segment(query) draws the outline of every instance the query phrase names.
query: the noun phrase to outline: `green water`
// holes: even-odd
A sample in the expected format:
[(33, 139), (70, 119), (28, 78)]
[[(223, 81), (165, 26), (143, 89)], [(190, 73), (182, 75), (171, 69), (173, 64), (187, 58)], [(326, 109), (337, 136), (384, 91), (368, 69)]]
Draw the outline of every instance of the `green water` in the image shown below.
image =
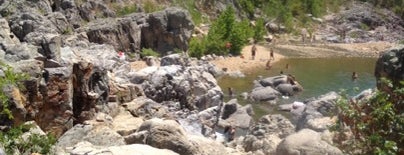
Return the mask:
[[(349, 94), (354, 95), (359, 92), (353, 90), (358, 87), (359, 91), (375, 87), (374, 69), (376, 60), (376, 58), (357, 58), (336, 57), (332, 58), (293, 58), (283, 59), (273, 64), (272, 69), (268, 71), (263, 68), (257, 68), (256, 70), (252, 70), (247, 73), (245, 78), (240, 78), (222, 77), (217, 80), (224, 93), (227, 95), (227, 88), (230, 87), (234, 88), (236, 94), (238, 95), (243, 92), (248, 92), (252, 90), (254, 80), (261, 76), (264, 78), (267, 77), (279, 75), (282, 70), (284, 74), (291, 74), (295, 76), (297, 81), (303, 86), (304, 91), (298, 95), (291, 97), (288, 99), (280, 99), (276, 104), (290, 103), (297, 101), (303, 101), (308, 98), (315, 97), (325, 94), (331, 91), (339, 92), (342, 89), (347, 90)], [(256, 113), (260, 114), (271, 113), (279, 113), (275, 110), (276, 106), (263, 103), (253, 103)], [(351, 77), (353, 71), (358, 73), (359, 77), (357, 80), (353, 81)], [(244, 104), (250, 103), (251, 102), (239, 99), (239, 103)], [(230, 98), (226, 95), (226, 101)], [(286, 69), (287, 63), (289, 67)]]

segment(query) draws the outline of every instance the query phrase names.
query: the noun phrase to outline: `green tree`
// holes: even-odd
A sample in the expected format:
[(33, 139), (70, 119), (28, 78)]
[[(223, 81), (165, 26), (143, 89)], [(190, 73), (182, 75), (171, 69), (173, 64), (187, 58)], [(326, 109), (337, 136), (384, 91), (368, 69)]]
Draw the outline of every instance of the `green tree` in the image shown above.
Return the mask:
[(204, 43), (202, 39), (194, 38), (193, 37), (190, 41), (189, 46), (190, 47), (189, 50), (189, 56), (193, 57), (200, 58), (204, 55), (205, 47)]
[(263, 37), (266, 33), (265, 25), (263, 24), (265, 24), (263, 19), (261, 18), (259, 18), (256, 20), (256, 24), (254, 29), (254, 33), (253, 37), (255, 41), (262, 41), (263, 39)]
[(392, 92), (377, 91), (371, 99), (358, 102), (353, 100), (349, 100), (347, 95), (345, 95), (337, 102), (339, 111), (338, 113), (340, 122), (335, 128), (340, 133), (336, 136), (340, 138), (346, 136), (345, 132), (345, 128), (348, 127), (352, 133), (353, 138), (342, 138), (342, 141), (346, 140), (340, 147), (350, 154), (398, 154), (399, 148), (404, 148), (404, 116), (403, 118), (404, 111), (403, 106), (404, 102), (404, 81), (400, 87), (395, 86), (388, 80), (382, 79), (386, 86), (395, 91)]

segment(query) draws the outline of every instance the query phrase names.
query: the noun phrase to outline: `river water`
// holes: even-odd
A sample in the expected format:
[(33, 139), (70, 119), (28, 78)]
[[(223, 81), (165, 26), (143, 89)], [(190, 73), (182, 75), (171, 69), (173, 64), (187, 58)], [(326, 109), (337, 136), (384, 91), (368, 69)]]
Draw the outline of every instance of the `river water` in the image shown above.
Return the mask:
[[(303, 87), (304, 91), (298, 95), (285, 99), (281, 98), (277, 103), (278, 104), (292, 103), (295, 101), (303, 101), (308, 98), (315, 97), (325, 94), (331, 91), (339, 92), (343, 89), (347, 91), (350, 95), (354, 95), (365, 89), (374, 88), (376, 85), (374, 73), (376, 58), (361, 58), (355, 57), (351, 58), (343, 57), (335, 57), (331, 58), (291, 58), (283, 59), (273, 64), (272, 69), (268, 71), (263, 68), (259, 68), (247, 72), (245, 78), (240, 78), (222, 77), (218, 79), (218, 84), (226, 95), (228, 93), (226, 88), (230, 87), (234, 88), (236, 94), (238, 95), (243, 92), (248, 92), (252, 90), (254, 80), (260, 78), (260, 76), (264, 78), (267, 77), (279, 75), (281, 71), (285, 74), (292, 74)], [(276, 110), (276, 105), (269, 105), (265, 103), (253, 103), (254, 110), (258, 116), (268, 113), (283, 113)], [(357, 80), (353, 81), (351, 77), (353, 72), (357, 72), (359, 77)], [(239, 96), (239, 103), (243, 105), (245, 104), (252, 103), (250, 101), (242, 100)], [(227, 95), (224, 100), (230, 100)]]

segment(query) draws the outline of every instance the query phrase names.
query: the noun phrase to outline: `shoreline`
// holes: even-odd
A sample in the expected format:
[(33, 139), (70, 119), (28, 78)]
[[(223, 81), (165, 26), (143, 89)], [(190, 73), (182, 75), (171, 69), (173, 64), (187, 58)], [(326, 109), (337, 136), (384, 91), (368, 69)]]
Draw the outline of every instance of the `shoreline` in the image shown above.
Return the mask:
[[(257, 49), (256, 59), (251, 61), (251, 45), (245, 46), (242, 50), (242, 54), (245, 58), (244, 59), (239, 56), (237, 57), (227, 57), (223, 59), (219, 60), (215, 60), (209, 61), (220, 69), (227, 68), (228, 72), (232, 72), (239, 71), (245, 74), (252, 70), (259, 68), (265, 68), (266, 63), (269, 58), (269, 48), (273, 48), (275, 60), (270, 61), (272, 64), (277, 62), (282, 59), (293, 57), (316, 58), (323, 58), (339, 56), (344, 57), (373, 57), (377, 58), (382, 52), (398, 44), (394, 43), (384, 42), (371, 42), (367, 43), (328, 43), (288, 44), (264, 45), (258, 44), (256, 45)], [(289, 56), (294, 55), (296, 56)]]
[[(260, 67), (265, 67), (267, 62), (270, 58), (270, 48), (259, 44), (256, 45), (257, 49), (256, 55), (254, 60), (252, 60), (251, 51), (252, 45), (248, 45), (243, 48), (241, 54), (242, 52), (241, 56), (230, 57), (226, 57), (223, 59), (209, 61), (218, 67), (220, 69), (227, 68), (227, 72), (233, 72), (240, 71), (243, 73), (245, 73)], [(284, 58), (285, 56), (278, 53), (276, 49), (272, 47), (274, 51), (274, 60), (271, 60), (271, 64), (275, 63)]]

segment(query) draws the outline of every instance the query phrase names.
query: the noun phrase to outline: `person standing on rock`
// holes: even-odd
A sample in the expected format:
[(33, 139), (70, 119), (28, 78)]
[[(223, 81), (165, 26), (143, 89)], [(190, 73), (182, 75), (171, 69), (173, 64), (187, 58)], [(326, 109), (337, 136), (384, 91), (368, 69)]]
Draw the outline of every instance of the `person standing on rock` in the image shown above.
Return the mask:
[(125, 53), (124, 53), (121, 51), (119, 51), (118, 54), (119, 59), (121, 62), (125, 61), (126, 58)]
[(255, 41), (251, 49), (252, 60), (255, 60), (256, 51), (257, 51), (256, 45)]

